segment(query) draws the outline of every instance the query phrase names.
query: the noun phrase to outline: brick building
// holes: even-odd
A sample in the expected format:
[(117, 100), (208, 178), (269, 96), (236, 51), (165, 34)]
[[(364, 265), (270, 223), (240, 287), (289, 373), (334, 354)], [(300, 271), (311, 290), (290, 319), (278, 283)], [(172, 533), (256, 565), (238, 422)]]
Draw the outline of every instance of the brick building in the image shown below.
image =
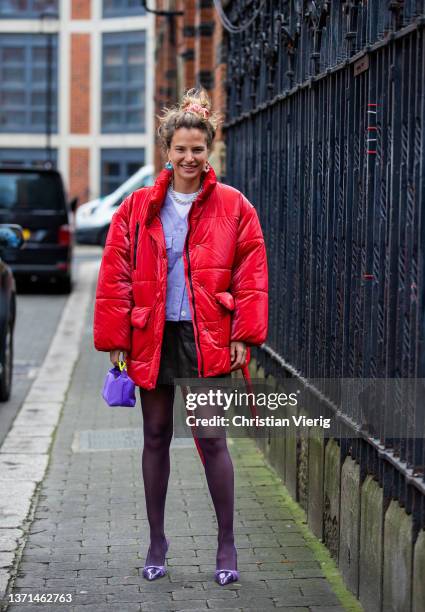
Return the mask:
[[(187, 88), (202, 85), (208, 92), (212, 100), (213, 108), (224, 115), (225, 107), (225, 83), (226, 67), (223, 52), (223, 37), (225, 33), (215, 10), (213, 0), (158, 0), (156, 3), (151, 1), (148, 6), (152, 9), (154, 4), (157, 10), (182, 11), (184, 14), (171, 17), (157, 16), (155, 20), (156, 38), (155, 67), (155, 115), (160, 114), (161, 108), (175, 103)], [(224, 176), (225, 152), (222, 131), (218, 130), (210, 161), (219, 176)], [(155, 145), (155, 165), (157, 172), (164, 163), (159, 147)], [(228, 2), (222, 1), (224, 7)]]
[[(49, 156), (64, 176), (70, 196), (78, 196), (81, 203), (111, 191), (144, 164), (153, 162), (153, 95), (154, 17), (146, 13), (139, 0), (0, 0), (0, 164), (43, 165)], [(51, 130), (51, 152), (46, 148)]]

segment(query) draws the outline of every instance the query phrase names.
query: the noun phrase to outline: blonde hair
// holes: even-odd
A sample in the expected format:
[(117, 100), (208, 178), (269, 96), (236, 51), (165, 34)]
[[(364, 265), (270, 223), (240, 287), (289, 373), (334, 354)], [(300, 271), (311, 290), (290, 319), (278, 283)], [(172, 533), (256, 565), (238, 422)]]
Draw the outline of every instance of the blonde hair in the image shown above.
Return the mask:
[(159, 125), (157, 132), (162, 148), (165, 150), (170, 148), (172, 139), (176, 130), (183, 127), (188, 129), (196, 128), (206, 133), (207, 148), (210, 149), (221, 119), (220, 113), (211, 111), (211, 104), (210, 99), (204, 88), (191, 88), (185, 92), (180, 103), (172, 108), (162, 108), (162, 115), (158, 115)]

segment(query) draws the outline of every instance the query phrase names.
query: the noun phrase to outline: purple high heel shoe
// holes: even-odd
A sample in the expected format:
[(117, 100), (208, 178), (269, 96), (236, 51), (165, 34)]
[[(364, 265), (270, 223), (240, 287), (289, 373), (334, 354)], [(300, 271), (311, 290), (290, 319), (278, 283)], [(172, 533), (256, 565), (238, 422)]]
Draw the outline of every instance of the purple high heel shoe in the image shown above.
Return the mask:
[(239, 580), (239, 574), (237, 570), (220, 569), (215, 571), (215, 579), (218, 584), (222, 586)]
[[(143, 569), (143, 575), (147, 580), (151, 581), (161, 577), (165, 576), (167, 572), (165, 565), (159, 565), (161, 566), (153, 565), (145, 565)], [(169, 546), (170, 541), (166, 539), (167, 546), (165, 555), (167, 553)], [(149, 557), (150, 547), (149, 547), (147, 557)]]
[[(239, 581), (239, 573), (237, 570), (223, 569), (219, 569), (215, 571), (215, 580), (219, 585), (223, 586), (232, 582)], [(236, 552), (236, 546), (235, 548), (235, 554)]]

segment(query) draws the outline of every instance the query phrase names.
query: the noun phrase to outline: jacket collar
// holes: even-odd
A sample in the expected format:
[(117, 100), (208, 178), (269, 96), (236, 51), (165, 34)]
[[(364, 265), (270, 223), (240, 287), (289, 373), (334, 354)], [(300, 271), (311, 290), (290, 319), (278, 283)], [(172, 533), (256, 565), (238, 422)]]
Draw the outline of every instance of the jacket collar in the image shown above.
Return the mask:
[[(148, 225), (159, 212), (165, 200), (167, 190), (171, 182), (173, 171), (166, 168), (164, 168), (158, 175), (153, 186), (151, 188), (151, 197), (149, 202), (146, 223)], [(203, 181), (201, 190), (193, 204), (201, 204), (207, 199), (217, 184), (217, 178), (214, 170), (211, 165), (209, 171), (202, 173)]]

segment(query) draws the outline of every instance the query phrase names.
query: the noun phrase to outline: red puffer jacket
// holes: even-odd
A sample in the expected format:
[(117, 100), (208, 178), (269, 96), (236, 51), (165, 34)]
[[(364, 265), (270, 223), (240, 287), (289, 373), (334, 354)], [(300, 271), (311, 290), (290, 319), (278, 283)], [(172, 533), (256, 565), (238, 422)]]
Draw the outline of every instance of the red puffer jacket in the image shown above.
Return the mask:
[[(211, 167), (204, 179), (203, 186), (189, 213), (188, 228), (183, 257), (186, 283), (191, 310), (197, 352), (199, 377), (207, 377), (230, 372), (230, 342), (236, 340), (243, 341), (248, 345), (259, 345), (266, 340), (268, 323), (268, 280), (266, 248), (255, 207), (237, 190), (218, 181)], [(128, 352), (127, 365), (129, 374), (136, 384), (146, 389), (154, 389), (158, 375), (165, 317), (167, 274), (167, 261), (165, 240), (159, 213), (173, 172), (163, 168), (153, 186), (140, 189), (126, 198), (115, 213), (109, 230), (98, 279), (94, 318), (94, 342), (97, 350), (106, 351), (120, 349)]]

